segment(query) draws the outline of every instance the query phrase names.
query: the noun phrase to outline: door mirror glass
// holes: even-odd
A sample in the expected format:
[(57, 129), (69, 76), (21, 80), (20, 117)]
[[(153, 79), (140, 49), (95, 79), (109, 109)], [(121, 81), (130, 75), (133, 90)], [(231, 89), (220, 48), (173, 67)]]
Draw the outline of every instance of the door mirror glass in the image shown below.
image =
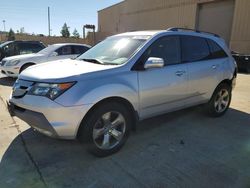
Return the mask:
[(160, 68), (164, 66), (164, 60), (161, 58), (153, 57), (149, 57), (147, 61), (145, 63), (144, 67), (145, 69), (156, 68)]
[(53, 57), (58, 56), (58, 53), (56, 52), (52, 52), (51, 56)]

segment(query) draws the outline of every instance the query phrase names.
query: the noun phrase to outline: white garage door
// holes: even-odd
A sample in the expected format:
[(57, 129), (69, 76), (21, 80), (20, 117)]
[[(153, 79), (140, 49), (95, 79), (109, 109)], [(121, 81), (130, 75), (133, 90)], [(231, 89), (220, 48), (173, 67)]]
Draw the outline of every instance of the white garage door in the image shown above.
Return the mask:
[(227, 43), (229, 43), (231, 34), (233, 17), (234, 13), (234, 9), (235, 1), (233, 0), (226, 0), (222, 1), (209, 3), (200, 4), (199, 7), (197, 23), (197, 29), (199, 30), (212, 32), (217, 34), (224, 38)]

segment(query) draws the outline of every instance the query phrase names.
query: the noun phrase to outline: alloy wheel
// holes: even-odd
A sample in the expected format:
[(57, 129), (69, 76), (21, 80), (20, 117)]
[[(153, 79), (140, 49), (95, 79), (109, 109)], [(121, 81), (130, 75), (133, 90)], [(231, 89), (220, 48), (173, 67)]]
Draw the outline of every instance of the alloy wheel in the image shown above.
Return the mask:
[(221, 113), (225, 111), (226, 110), (229, 103), (230, 98), (228, 90), (224, 89), (220, 90), (217, 94), (217, 95), (215, 99), (214, 106), (217, 113)]
[(109, 150), (113, 148), (119, 144), (122, 140), (124, 136), (126, 129), (126, 122), (124, 117), (121, 113), (113, 111), (112, 112), (108, 112), (104, 114), (98, 119), (93, 128), (93, 138), (95, 145), (99, 148), (103, 150)]

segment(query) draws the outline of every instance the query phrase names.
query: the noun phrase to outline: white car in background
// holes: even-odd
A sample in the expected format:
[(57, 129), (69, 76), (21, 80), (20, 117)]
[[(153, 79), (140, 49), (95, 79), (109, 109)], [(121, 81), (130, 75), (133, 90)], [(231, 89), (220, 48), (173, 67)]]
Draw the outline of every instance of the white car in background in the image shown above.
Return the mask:
[(37, 53), (31, 54), (20, 55), (4, 58), (1, 63), (0, 61), (0, 66), (1, 72), (7, 76), (12, 77), (18, 77), (18, 76), (22, 71), (31, 66), (37, 64), (52, 61), (65, 59), (74, 58), (86, 52), (90, 47), (89, 45), (72, 43), (62, 43), (60, 44), (56, 44), (50, 45), (46, 48), (42, 50)]

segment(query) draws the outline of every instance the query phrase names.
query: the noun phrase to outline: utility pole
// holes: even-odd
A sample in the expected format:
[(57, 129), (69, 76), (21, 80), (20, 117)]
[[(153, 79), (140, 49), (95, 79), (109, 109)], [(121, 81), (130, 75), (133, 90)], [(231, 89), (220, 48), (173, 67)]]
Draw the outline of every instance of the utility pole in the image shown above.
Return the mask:
[(83, 26), (83, 39), (85, 39), (85, 26)]
[(51, 33), (49, 32), (51, 32), (50, 25), (50, 7), (48, 7), (48, 33), (50, 37)]
[(4, 33), (6, 31), (5, 24), (6, 21), (4, 19), (3, 21)]

